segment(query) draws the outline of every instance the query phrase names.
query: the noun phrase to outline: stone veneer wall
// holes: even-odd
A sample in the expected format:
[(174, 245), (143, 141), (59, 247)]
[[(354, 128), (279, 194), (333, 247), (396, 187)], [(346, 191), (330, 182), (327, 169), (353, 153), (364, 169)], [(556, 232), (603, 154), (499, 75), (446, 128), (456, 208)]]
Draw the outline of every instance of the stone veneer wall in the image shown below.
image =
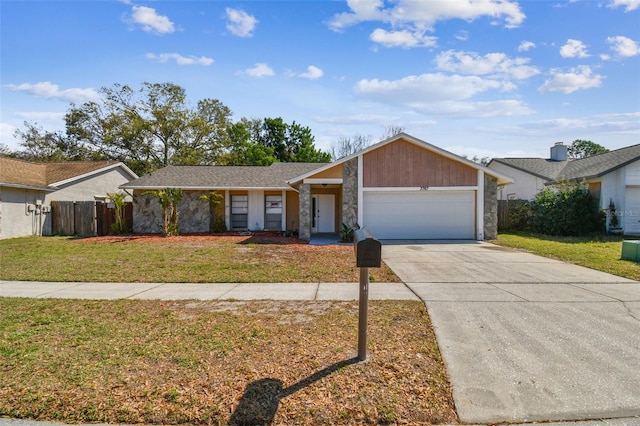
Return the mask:
[(342, 222), (348, 226), (352, 227), (357, 223), (358, 213), (358, 158), (353, 158), (343, 164), (343, 175), (342, 198)]
[(498, 187), (496, 178), (490, 176), (485, 173), (484, 176), (484, 230), (483, 234), (484, 240), (488, 240), (497, 238), (498, 224), (498, 206), (497, 195)]
[(311, 185), (302, 183), (299, 188), (299, 239), (310, 241), (311, 237)]
[[(185, 191), (181, 200), (178, 205), (178, 229), (180, 233), (205, 233), (209, 232), (210, 220), (210, 209), (207, 201), (197, 199), (202, 195), (206, 195), (206, 192), (198, 191)], [(158, 201), (155, 197), (135, 191), (133, 198), (133, 233), (161, 233), (163, 221), (162, 210)]]

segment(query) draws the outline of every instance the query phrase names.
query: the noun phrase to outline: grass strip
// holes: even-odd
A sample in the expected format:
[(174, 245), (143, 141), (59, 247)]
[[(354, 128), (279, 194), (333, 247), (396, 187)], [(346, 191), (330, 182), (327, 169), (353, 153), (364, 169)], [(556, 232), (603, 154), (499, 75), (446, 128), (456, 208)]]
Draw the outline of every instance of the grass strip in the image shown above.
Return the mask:
[[(119, 237), (74, 239), (70, 237), (31, 237), (0, 240), (0, 279), (7, 280), (81, 282), (161, 282), (210, 283), (225, 282), (229, 283), (248, 282), (358, 282), (359, 274), (352, 246), (312, 246), (293, 239), (291, 244), (282, 243), (276, 244), (250, 237), (230, 237), (182, 236), (168, 238), (133, 236)], [(384, 264), (382, 268), (371, 269), (372, 282), (399, 282), (399, 278)]]
[(521, 249), (539, 255), (564, 261), (630, 279), (640, 280), (640, 263), (621, 259), (622, 245), (623, 238), (618, 236), (568, 237), (558, 237), (526, 233), (500, 233), (497, 240), (491, 242), (501, 246)]

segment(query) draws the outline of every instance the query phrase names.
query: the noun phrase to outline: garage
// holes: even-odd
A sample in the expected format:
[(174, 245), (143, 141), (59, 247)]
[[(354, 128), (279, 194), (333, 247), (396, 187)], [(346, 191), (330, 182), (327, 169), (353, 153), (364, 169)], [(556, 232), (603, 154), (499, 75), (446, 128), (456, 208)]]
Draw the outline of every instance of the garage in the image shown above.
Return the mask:
[(625, 234), (634, 235), (640, 234), (640, 187), (626, 187), (626, 208), (624, 214), (624, 226)]
[(362, 194), (364, 198), (363, 211), (363, 225), (373, 233), (378, 239), (475, 239), (475, 190), (441, 190), (419, 191), (394, 191), (366, 191)]

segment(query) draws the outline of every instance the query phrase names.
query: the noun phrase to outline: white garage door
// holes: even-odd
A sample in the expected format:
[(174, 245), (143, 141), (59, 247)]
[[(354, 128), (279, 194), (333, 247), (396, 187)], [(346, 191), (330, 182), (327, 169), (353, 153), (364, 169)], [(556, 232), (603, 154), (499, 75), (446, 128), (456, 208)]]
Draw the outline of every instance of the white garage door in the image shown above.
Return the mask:
[(365, 226), (379, 239), (475, 239), (475, 191), (442, 191), (394, 192), (364, 192), (364, 202), (363, 221)]
[(626, 234), (640, 234), (640, 187), (626, 187), (626, 206), (624, 218), (624, 230)]

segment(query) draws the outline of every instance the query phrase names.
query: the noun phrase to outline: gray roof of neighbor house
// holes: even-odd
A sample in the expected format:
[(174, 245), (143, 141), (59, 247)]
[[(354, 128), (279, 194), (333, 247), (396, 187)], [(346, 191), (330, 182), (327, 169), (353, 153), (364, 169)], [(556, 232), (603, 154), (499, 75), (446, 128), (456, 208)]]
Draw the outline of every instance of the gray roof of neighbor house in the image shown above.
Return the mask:
[(562, 161), (556, 161), (547, 159), (529, 158), (494, 158), (492, 162), (500, 163), (542, 178), (550, 182), (589, 179), (600, 177), (636, 161), (640, 160), (640, 144), (638, 144), (605, 153), (584, 158)]
[(77, 161), (45, 163), (31, 162), (5, 157), (0, 157), (0, 184), (4, 186), (8, 186), (38, 188), (45, 190), (56, 190), (56, 185), (83, 176), (98, 172), (106, 168), (121, 167), (127, 171), (133, 177), (138, 177), (122, 163), (117, 161)]
[(269, 166), (168, 166), (122, 185), (122, 189), (160, 189), (170, 187), (195, 190), (202, 189), (291, 189), (287, 183), (288, 179), (298, 176), (325, 165), (327, 163), (275, 163)]

